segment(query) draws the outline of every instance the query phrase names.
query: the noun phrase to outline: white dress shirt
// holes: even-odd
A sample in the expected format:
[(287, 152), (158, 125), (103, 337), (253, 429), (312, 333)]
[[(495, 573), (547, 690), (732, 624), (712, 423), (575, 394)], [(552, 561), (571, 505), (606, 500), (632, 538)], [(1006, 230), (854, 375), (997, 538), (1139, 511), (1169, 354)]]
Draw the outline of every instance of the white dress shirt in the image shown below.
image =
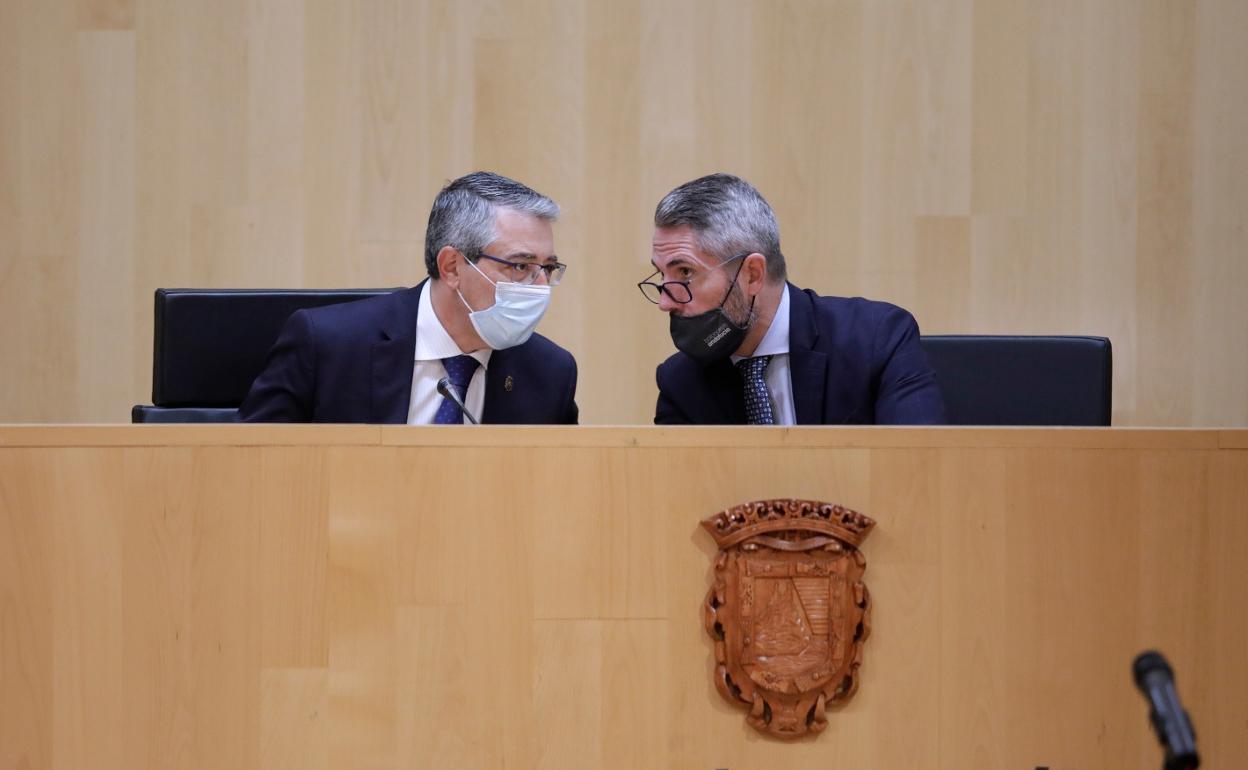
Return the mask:
[[(421, 290), (418, 313), (412, 387), (406, 424), (432, 424), (444, 397), (437, 392), (437, 382), (448, 375), (441, 359), (464, 354), (445, 329), (435, 313), (431, 297), (431, 282), (427, 281)], [(487, 367), (492, 350), (487, 348), (470, 354), (481, 364), (472, 375), (464, 402), (468, 410), (480, 421), (482, 415)]]
[[(770, 326), (751, 357), (771, 356), (764, 375), (773, 405), (773, 416), (777, 425), (795, 425), (796, 421), (789, 360), (789, 343), (790, 311), (789, 288), (786, 284), (774, 317)], [(731, 359), (734, 365), (745, 357), (733, 355)]]

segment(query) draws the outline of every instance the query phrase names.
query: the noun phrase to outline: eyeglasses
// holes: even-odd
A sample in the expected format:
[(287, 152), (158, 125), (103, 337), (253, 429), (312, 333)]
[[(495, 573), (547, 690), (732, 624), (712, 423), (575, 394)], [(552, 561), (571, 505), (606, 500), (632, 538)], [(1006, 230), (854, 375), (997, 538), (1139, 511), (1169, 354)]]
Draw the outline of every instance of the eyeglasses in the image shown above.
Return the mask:
[[(661, 272), (657, 270), (637, 285), (644, 297), (652, 303), (659, 304), (662, 294), (666, 294), (670, 299), (680, 304), (686, 304), (693, 300), (690, 284), (706, 273), (695, 276), (690, 280), (680, 281), (668, 281), (657, 283), (649, 280)], [(735, 256), (721, 262), (714, 267), (722, 267), (738, 259), (747, 256), (753, 252), (747, 252)]]
[(506, 266), (504, 273), (510, 280), (516, 283), (525, 285), (534, 283), (543, 272), (546, 276), (547, 284), (551, 286), (558, 285), (567, 269), (567, 265), (556, 262), (548, 264), (533, 262), (515, 262), (495, 257), (481, 252), (478, 256)]
[(692, 294), (689, 288), (691, 281), (671, 281), (656, 283), (649, 279), (660, 274), (657, 270), (651, 276), (637, 284), (643, 295), (650, 302), (656, 304), (660, 302), (662, 294), (666, 294), (670, 299), (680, 304), (686, 304), (692, 300)]

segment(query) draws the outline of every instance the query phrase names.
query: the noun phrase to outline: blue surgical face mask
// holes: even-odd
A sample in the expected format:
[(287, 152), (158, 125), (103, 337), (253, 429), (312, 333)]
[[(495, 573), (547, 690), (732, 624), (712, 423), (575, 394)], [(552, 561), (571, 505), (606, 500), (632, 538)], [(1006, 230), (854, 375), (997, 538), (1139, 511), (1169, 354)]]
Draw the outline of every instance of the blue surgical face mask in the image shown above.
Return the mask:
[(548, 307), (551, 297), (551, 287), (547, 285), (527, 285), (510, 282), (494, 282), (472, 262), (467, 260), (468, 264), (495, 287), (495, 303), (484, 310), (473, 310), (458, 290), (457, 294), (469, 311), (469, 319), (477, 333), (490, 349), (499, 350), (521, 345), (529, 339)]

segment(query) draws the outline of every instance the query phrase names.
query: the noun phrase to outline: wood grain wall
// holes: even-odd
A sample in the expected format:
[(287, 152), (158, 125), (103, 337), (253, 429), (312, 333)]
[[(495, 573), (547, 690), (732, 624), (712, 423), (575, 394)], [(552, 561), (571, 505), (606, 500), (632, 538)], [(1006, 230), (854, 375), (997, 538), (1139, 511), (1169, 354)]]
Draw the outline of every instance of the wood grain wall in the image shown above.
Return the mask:
[(928, 333), (1084, 333), (1110, 336), (1115, 346), (1115, 421), (1120, 424), (1248, 424), (1248, 258), (1242, 244), (1248, 219), (1248, 5), (1238, 0), (933, 0), (921, 2), (712, 0), (470, 0), (439, 2), (260, 0), (0, 0), (0, 421), (119, 421), (150, 393), (152, 291), (158, 287), (328, 287), (409, 285), (420, 279), (423, 227), (432, 198), (443, 181), (480, 167), (519, 177), (564, 204), (557, 247), (572, 267), (542, 330), (574, 352), (580, 362), (582, 419), (594, 423), (648, 422), (653, 411), (653, 366), (671, 350), (664, 320), (632, 286), (646, 273), (652, 206), (670, 187), (702, 173), (726, 169), (751, 179), (776, 207), (793, 280), (826, 293), (863, 294), (908, 306)]

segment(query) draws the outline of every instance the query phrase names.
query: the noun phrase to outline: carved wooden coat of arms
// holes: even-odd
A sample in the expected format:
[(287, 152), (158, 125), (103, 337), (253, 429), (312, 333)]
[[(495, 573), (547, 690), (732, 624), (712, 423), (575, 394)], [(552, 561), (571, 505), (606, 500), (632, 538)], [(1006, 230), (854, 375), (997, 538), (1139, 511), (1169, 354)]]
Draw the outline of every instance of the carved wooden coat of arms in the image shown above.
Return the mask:
[(714, 583), (703, 606), (706, 629), (715, 641), (715, 685), (726, 700), (749, 706), (748, 722), (763, 733), (788, 739), (826, 728), (825, 709), (846, 702), (856, 690), (865, 641), (870, 631), (870, 599), (862, 578), (867, 563), (859, 548), (876, 522), (866, 516), (838, 505), (806, 500), (779, 499), (745, 503), (701, 521), (720, 547), (714, 566)]

